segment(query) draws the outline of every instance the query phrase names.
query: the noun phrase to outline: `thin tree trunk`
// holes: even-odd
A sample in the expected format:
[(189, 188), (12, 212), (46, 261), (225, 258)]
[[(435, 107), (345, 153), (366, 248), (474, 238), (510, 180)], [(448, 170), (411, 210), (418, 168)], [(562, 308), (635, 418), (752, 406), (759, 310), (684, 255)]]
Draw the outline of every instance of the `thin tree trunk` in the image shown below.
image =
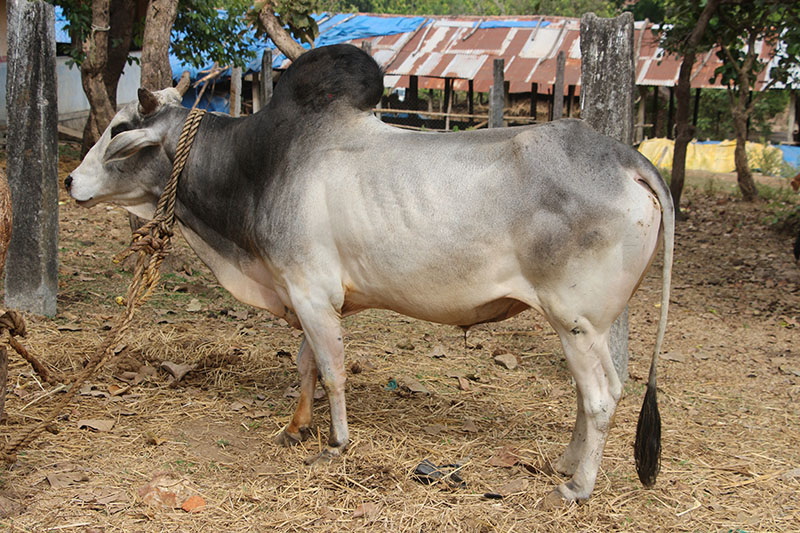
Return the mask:
[(136, 5), (134, 0), (116, 0), (111, 3), (110, 10), (110, 26), (108, 60), (108, 64), (104, 74), (104, 81), (112, 105), (116, 110), (117, 104), (117, 89), (120, 78), (126, 65), (133, 39), (133, 34), (136, 11)]
[(292, 38), (290, 33), (283, 28), (274, 13), (274, 7), (272, 2), (267, 2), (259, 14), (259, 19), (266, 29), (268, 34), (275, 44), (290, 60), (294, 61), (306, 51), (303, 47)]
[(82, 86), (90, 104), (90, 113), (84, 131), (81, 153), (85, 154), (97, 141), (116, 112), (107, 90), (104, 76), (108, 63), (108, 45), (110, 29), (110, 15), (109, 10), (110, 0), (94, 0), (92, 6), (92, 30), (83, 45), (83, 49), (86, 56), (81, 65)]
[(687, 148), (694, 135), (694, 129), (689, 120), (691, 96), (691, 74), (696, 57), (697, 48), (701, 41), (711, 18), (722, 0), (709, 0), (700, 15), (696, 24), (689, 37), (680, 70), (675, 92), (677, 101), (676, 116), (676, 136), (673, 154), (673, 161), (670, 188), (678, 221), (687, 218), (680, 208), (680, 201), (685, 179), (685, 168)]
[(758, 194), (751, 171), (748, 164), (746, 151), (747, 131), (747, 96), (748, 92), (747, 88), (739, 87), (736, 96), (736, 107), (733, 111), (733, 119), (736, 136), (736, 144), (734, 154), (734, 160), (737, 173), (737, 180), (744, 200), (750, 202), (754, 201), (758, 198)]
[(172, 73), (169, 61), (169, 50), (171, 30), (177, 14), (178, 0), (151, 0), (148, 5), (143, 40), (141, 63), (142, 68), (141, 75), (141, 86), (152, 91), (158, 90), (172, 86)]

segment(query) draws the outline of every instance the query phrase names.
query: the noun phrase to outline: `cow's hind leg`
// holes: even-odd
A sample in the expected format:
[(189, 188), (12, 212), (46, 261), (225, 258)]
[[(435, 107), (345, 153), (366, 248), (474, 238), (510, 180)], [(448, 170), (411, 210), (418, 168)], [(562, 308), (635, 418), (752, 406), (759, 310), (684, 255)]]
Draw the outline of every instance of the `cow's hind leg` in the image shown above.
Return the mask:
[(304, 338), (297, 356), (297, 366), (301, 377), (300, 394), (295, 412), (291, 421), (278, 435), (275, 440), (279, 444), (286, 446), (294, 445), (308, 438), (311, 433), (310, 428), (312, 416), (313, 400), (317, 377), (317, 369), (314, 358), (314, 354), (308, 341)]
[(553, 493), (567, 501), (586, 500), (594, 487), (611, 421), (621, 394), (621, 385), (614, 369), (608, 345), (608, 330), (598, 331), (587, 319), (579, 318), (566, 324), (554, 324), (560, 336), (570, 370), (576, 382), (579, 401), (578, 416), (572, 439), (556, 466), (572, 474), (572, 478), (558, 487)]

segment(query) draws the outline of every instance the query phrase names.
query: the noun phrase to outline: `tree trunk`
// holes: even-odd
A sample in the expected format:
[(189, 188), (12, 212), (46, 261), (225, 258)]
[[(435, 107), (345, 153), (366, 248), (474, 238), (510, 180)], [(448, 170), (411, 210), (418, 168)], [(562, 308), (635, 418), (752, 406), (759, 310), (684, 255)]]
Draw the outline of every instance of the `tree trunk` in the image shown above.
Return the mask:
[(110, 0), (94, 0), (92, 6), (92, 30), (83, 45), (83, 49), (86, 56), (81, 65), (81, 76), (83, 89), (90, 104), (90, 113), (84, 130), (82, 146), (82, 153), (84, 156), (97, 141), (116, 112), (106, 87), (105, 76), (109, 58), (108, 53), (110, 26), (110, 14), (109, 10)]
[(292, 38), (290, 33), (283, 28), (274, 14), (274, 7), (272, 2), (267, 2), (259, 14), (259, 19), (266, 29), (268, 34), (275, 44), (290, 60), (294, 61), (306, 51), (303, 47)]
[(6, 256), (11, 239), (12, 225), (12, 209), (11, 196), (9, 186), (4, 169), (0, 169), (0, 279), (2, 279), (6, 260)]
[(133, 39), (133, 34), (136, 11), (136, 5), (135, 0), (116, 0), (111, 3), (110, 16), (110, 25), (108, 59), (108, 64), (104, 74), (104, 81), (112, 105), (116, 110), (117, 104), (116, 97), (119, 80), (126, 65)]
[(172, 86), (172, 73), (169, 61), (169, 50), (171, 30), (177, 14), (178, 0), (151, 0), (148, 5), (143, 40), (141, 63), (141, 86), (152, 91), (158, 90)]
[(744, 200), (750, 202), (755, 201), (758, 197), (758, 192), (755, 185), (753, 177), (748, 164), (746, 151), (747, 131), (747, 98), (748, 90), (740, 87), (737, 92), (735, 106), (733, 113), (733, 119), (736, 136), (736, 143), (734, 157), (738, 184)]
[(672, 172), (670, 183), (670, 188), (675, 208), (676, 220), (684, 220), (686, 217), (680, 209), (680, 201), (685, 179), (685, 167), (687, 148), (694, 135), (694, 128), (689, 121), (689, 113), (691, 97), (691, 75), (696, 57), (696, 52), (711, 18), (721, 0), (709, 0), (698, 18), (698, 20), (689, 37), (681, 66), (675, 91), (677, 103), (676, 114), (676, 137), (674, 146)]
[(694, 130), (689, 120), (689, 112), (691, 97), (691, 90), (690, 83), (691, 73), (695, 60), (695, 53), (692, 51), (685, 54), (681, 65), (678, 82), (676, 89), (677, 108), (676, 113), (676, 128), (677, 132), (674, 146), (672, 170), (670, 184), (670, 190), (672, 195), (677, 220), (684, 220), (686, 217), (680, 209), (680, 201), (685, 179), (685, 168), (687, 148), (694, 135)]

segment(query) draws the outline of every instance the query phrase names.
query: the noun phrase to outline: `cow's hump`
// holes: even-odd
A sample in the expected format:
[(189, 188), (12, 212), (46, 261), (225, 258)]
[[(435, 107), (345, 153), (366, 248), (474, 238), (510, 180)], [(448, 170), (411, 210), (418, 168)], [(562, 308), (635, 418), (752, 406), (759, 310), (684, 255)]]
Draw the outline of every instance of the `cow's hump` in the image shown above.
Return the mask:
[(291, 103), (308, 111), (318, 112), (326, 110), (332, 103), (346, 103), (361, 111), (369, 110), (377, 104), (383, 92), (383, 75), (380, 68), (371, 56), (359, 48), (348, 44), (342, 44), (316, 48), (299, 56), (280, 78), (276, 86), (271, 106), (279, 106)]

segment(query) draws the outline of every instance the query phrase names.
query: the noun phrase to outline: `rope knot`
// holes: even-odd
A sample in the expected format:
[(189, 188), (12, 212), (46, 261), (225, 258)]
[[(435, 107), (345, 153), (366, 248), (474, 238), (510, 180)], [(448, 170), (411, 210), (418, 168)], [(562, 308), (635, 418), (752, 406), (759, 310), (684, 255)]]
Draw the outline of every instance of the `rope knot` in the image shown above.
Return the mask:
[(26, 326), (22, 316), (18, 311), (8, 310), (0, 318), (0, 328), (8, 331), (11, 336), (19, 336), (26, 337)]

